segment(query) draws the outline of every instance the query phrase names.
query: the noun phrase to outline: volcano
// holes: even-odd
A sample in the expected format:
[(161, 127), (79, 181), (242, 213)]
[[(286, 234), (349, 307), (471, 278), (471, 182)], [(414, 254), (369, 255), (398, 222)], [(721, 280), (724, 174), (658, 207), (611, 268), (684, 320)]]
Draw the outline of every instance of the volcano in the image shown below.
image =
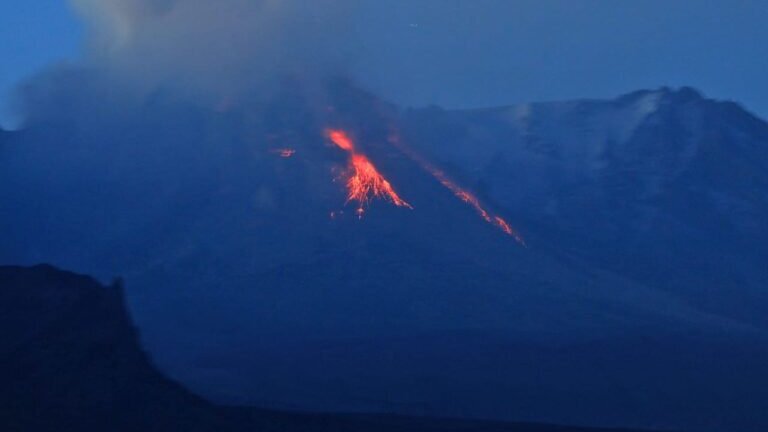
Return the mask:
[[(737, 107), (683, 91), (638, 92), (610, 101), (581, 101), (470, 111), (402, 110), (343, 81), (329, 84), (320, 103), (294, 84), (269, 103), (252, 102), (222, 112), (159, 97), (145, 103), (120, 122), (90, 123), (53, 119), (0, 138), (0, 224), (7, 234), (0, 246), (0, 261), (22, 264), (45, 262), (104, 278), (124, 276), (128, 307), (142, 334), (142, 342), (162, 370), (198, 393), (216, 401), (279, 408), (340, 411), (376, 411), (597, 425), (714, 430), (745, 426), (743, 413), (767, 413), (764, 374), (766, 329), (760, 314), (768, 303), (756, 288), (768, 279), (759, 266), (766, 242), (741, 236), (737, 227), (760, 222), (764, 209), (766, 151), (756, 143), (768, 136), (768, 125)], [(703, 278), (717, 270), (719, 284), (699, 289)], [(721, 262), (700, 276), (672, 270), (704, 267)], [(739, 251), (732, 259), (716, 250)], [(749, 421), (768, 426), (768, 416)], [(752, 178), (756, 189), (740, 189)], [(735, 190), (759, 190), (745, 196)], [(346, 216), (344, 202), (355, 208)], [(658, 144), (665, 153), (650, 152)]]

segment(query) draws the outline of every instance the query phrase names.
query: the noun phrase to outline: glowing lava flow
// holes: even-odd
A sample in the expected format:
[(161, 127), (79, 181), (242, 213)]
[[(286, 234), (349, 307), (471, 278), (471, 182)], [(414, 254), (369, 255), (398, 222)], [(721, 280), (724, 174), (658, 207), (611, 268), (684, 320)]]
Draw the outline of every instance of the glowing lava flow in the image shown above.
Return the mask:
[(354, 153), (354, 145), (350, 137), (343, 131), (339, 130), (334, 130), (330, 129), (326, 131), (326, 133), (329, 139), (336, 145), (340, 148), (346, 151)]
[(329, 129), (325, 131), (328, 139), (338, 147), (350, 153), (348, 172), (348, 178), (346, 184), (348, 192), (347, 203), (351, 201), (357, 201), (358, 207), (356, 211), (359, 217), (363, 216), (366, 207), (375, 198), (383, 199), (399, 207), (406, 207), (412, 209), (411, 205), (399, 197), (391, 185), (378, 171), (368, 158), (355, 149), (354, 143), (347, 133), (341, 130)]
[(445, 187), (449, 190), (458, 198), (475, 209), (478, 215), (488, 223), (495, 226), (506, 234), (512, 237), (523, 246), (527, 246), (522, 236), (518, 233), (501, 217), (497, 215), (493, 215), (484, 209), (477, 197), (465, 190), (448, 178), (446, 174), (416, 153), (410, 149), (401, 144), (396, 135), (392, 135), (389, 139), (390, 143), (394, 145), (410, 158), (420, 165), (423, 169), (429, 173)]

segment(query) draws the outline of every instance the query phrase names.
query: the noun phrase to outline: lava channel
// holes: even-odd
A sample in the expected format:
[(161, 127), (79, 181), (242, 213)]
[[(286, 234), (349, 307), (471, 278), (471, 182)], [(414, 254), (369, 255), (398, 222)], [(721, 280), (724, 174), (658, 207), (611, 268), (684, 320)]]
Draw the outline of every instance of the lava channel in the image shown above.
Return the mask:
[(393, 134), (389, 136), (389, 142), (395, 146), (430, 174), (442, 185), (449, 190), (459, 199), (473, 208), (476, 212), (483, 220), (499, 229), (507, 235), (511, 236), (520, 244), (525, 247), (528, 247), (521, 235), (515, 230), (511, 226), (508, 222), (500, 216), (492, 214), (486, 210), (476, 196), (463, 188), (453, 181), (442, 171), (418, 154), (401, 143), (397, 135)]
[(325, 134), (331, 142), (341, 149), (349, 153), (348, 168), (346, 173), (347, 203), (354, 201), (358, 204), (356, 212), (361, 219), (371, 201), (375, 199), (381, 199), (389, 202), (399, 207), (414, 208), (399, 196), (391, 185), (378, 171), (370, 160), (363, 154), (357, 151), (353, 141), (345, 131), (336, 129), (328, 129)]

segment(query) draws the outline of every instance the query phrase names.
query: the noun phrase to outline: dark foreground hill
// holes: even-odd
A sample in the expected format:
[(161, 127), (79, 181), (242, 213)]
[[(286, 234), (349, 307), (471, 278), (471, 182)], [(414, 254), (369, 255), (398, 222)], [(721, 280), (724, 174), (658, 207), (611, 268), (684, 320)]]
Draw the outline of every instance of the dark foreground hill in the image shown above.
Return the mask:
[(28, 268), (0, 266), (0, 419), (0, 430), (11, 431), (331, 431), (481, 431), (582, 432), (595, 429), (572, 428), (556, 426), (415, 418), (374, 415), (337, 415), (281, 413), (254, 409), (217, 406), (194, 395), (156, 371), (138, 343), (138, 337), (123, 304), (123, 292), (119, 282), (105, 288), (92, 278), (58, 270), (50, 266), (42, 265)]

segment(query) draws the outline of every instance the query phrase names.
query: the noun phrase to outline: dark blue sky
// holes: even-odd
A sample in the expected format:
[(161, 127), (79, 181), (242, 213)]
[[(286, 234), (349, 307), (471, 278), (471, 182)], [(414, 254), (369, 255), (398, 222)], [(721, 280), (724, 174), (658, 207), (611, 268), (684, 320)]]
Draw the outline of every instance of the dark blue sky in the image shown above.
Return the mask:
[[(639, 88), (691, 85), (714, 97), (736, 100), (764, 117), (768, 117), (768, 25), (768, 2), (736, 0), (554, 1), (470, 0), (397, 0), (383, 2), (363, 1), (353, 20), (360, 33), (359, 50), (350, 64), (362, 81), (395, 101), (410, 105), (438, 104), (450, 106), (474, 106), (583, 97), (608, 97)], [(0, 51), (4, 66), (0, 71), (0, 93), (5, 102), (14, 83), (49, 63), (77, 57), (82, 33), (81, 25), (68, 9), (66, 0), (37, 0), (33, 2), (0, 2)], [(9, 122), (6, 109), (0, 119)]]

